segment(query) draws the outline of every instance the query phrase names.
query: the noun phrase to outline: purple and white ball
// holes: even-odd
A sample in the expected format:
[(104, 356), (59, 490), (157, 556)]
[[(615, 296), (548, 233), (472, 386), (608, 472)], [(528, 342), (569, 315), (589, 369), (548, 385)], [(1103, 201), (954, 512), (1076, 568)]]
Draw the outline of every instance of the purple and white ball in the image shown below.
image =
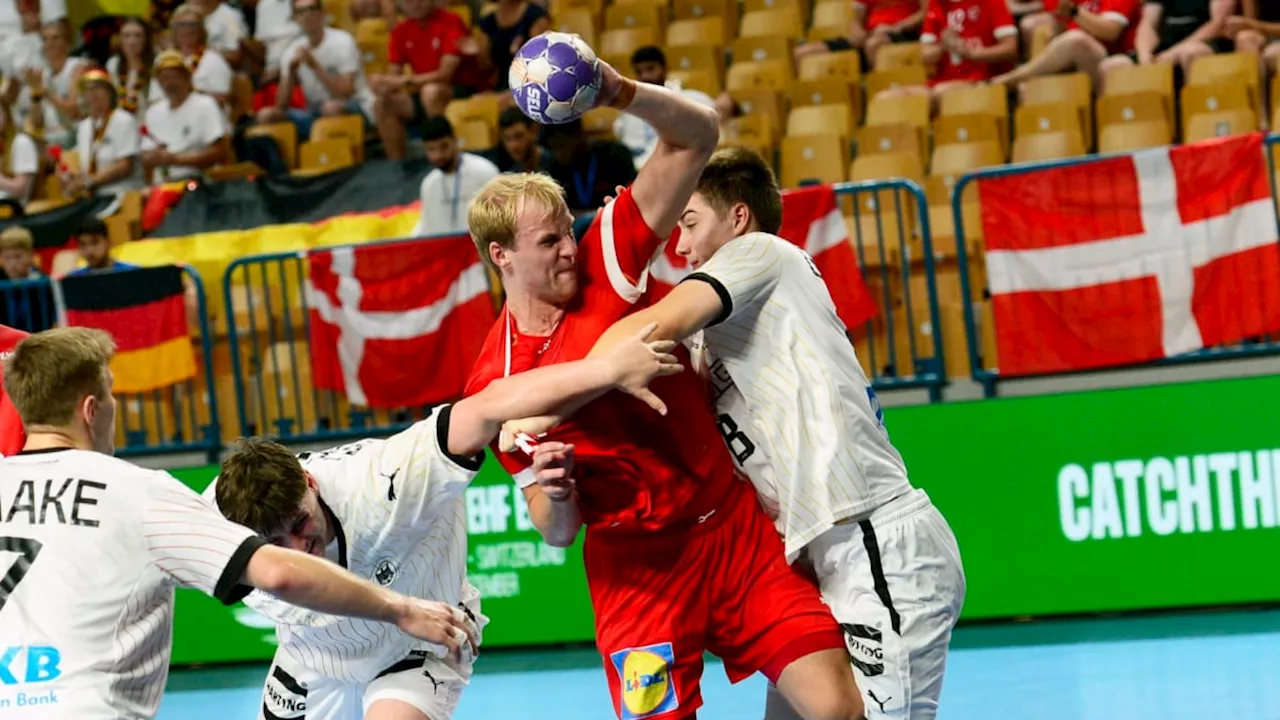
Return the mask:
[(556, 32), (548, 32), (528, 40), (517, 52), (509, 69), (509, 85), (517, 104), (526, 115), (537, 122), (545, 124), (563, 124), (577, 119), (594, 107), (601, 87), (601, 71), (595, 52), (578, 35)]

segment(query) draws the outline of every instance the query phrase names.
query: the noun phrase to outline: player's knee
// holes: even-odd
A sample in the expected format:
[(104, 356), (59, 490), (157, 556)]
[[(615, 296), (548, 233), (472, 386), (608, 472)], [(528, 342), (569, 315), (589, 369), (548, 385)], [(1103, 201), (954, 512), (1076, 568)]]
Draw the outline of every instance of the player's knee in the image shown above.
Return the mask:
[(1262, 34), (1254, 30), (1242, 30), (1234, 37), (1235, 51), (1240, 52), (1259, 53), (1262, 49), (1266, 39)]

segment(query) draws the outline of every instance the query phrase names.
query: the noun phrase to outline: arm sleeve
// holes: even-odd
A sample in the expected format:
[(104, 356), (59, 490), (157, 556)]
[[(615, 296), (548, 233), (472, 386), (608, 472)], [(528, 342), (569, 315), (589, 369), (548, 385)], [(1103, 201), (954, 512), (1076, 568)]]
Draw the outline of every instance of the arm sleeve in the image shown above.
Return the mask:
[(765, 233), (754, 233), (733, 240), (721, 247), (711, 259), (696, 272), (689, 275), (684, 281), (700, 281), (708, 283), (715, 289), (723, 304), (722, 314), (710, 322), (709, 326), (723, 322), (742, 309), (763, 301), (776, 286), (784, 268), (785, 258), (778, 243), (786, 242)]
[(201, 591), (228, 605), (241, 600), (251, 589), (239, 583), (251, 556), (266, 543), (249, 529), (226, 520), (212, 505), (175, 479), (165, 474), (156, 474), (148, 487), (142, 527), (151, 561), (176, 584)]
[(213, 99), (209, 97), (211, 110), (201, 114), (201, 121), (200, 132), (206, 147), (212, 145), (222, 139), (227, 133), (226, 121), (221, 109)]
[(117, 157), (122, 159), (136, 157), (140, 151), (140, 136), (136, 121), (131, 113), (119, 113), (114, 115), (113, 120), (115, 127), (113, 142), (117, 148)]
[(665, 242), (647, 225), (633, 196), (631, 189), (627, 188), (612, 202), (599, 212), (584, 241), (583, 251), (588, 254), (586, 268), (588, 275), (585, 292), (592, 292), (599, 288), (605, 288), (628, 305), (636, 303), (646, 290), (650, 263)]
[(360, 53), (357, 45), (353, 37), (348, 34), (344, 34), (342, 42), (340, 55), (336, 67), (338, 74), (360, 73), (362, 69), (362, 63)]
[(933, 44), (938, 42), (942, 33), (945, 28), (945, 15), (931, 3), (930, 7), (922, 24), (920, 42), (926, 44)]
[(404, 51), (402, 37), (402, 33), (399, 25), (392, 30), (389, 38), (388, 53), (388, 63), (392, 65), (402, 65), (406, 63), (407, 57)]
[(992, 0), (988, 5), (995, 39), (999, 40), (1017, 34), (1017, 27), (1005, 0)]

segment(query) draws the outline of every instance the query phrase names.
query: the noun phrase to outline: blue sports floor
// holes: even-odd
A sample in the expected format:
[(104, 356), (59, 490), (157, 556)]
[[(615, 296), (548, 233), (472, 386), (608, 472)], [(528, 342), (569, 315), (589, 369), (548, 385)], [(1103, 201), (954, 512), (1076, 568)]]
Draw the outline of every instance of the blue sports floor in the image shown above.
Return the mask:
[[(1026, 623), (958, 628), (954, 641), (939, 720), (1280, 720), (1280, 610), (1206, 613)], [(597, 655), (587, 648), (530, 652), (492, 651), (481, 656), (474, 679), (461, 701), (455, 720), (608, 720), (613, 717)], [(252, 719), (256, 716), (265, 666), (174, 671), (159, 716), (161, 720)], [(702, 720), (758, 720), (763, 708), (764, 682), (759, 676), (730, 687), (719, 664), (709, 664), (704, 681)]]

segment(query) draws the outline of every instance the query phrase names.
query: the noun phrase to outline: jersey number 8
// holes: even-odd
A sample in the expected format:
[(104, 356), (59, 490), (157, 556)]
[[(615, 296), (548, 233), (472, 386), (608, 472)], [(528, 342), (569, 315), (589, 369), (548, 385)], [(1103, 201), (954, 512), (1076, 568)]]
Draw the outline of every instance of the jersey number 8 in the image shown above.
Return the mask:
[(721, 414), (718, 418), (719, 429), (730, 451), (734, 456), (740, 465), (754, 454), (755, 446), (739, 428), (737, 424), (729, 414)]

